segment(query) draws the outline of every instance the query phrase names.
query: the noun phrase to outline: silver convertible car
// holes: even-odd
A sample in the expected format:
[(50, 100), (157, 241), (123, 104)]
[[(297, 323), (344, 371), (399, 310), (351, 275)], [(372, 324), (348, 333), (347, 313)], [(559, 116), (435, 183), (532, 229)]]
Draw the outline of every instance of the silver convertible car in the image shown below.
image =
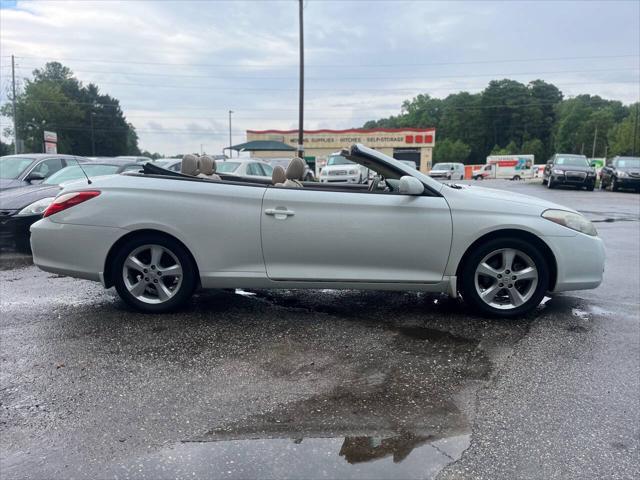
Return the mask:
[(303, 182), (304, 161), (292, 161), (285, 172), (274, 168), (274, 182), (220, 174), (218, 179), (196, 178), (146, 164), (143, 172), (102, 177), (91, 182), (68, 184), (46, 211), (43, 219), (31, 226), (31, 241), (35, 264), (46, 271), (98, 281), (106, 287), (115, 287), (123, 300), (141, 311), (162, 312), (178, 307), (189, 299), (196, 288), (306, 289), (311, 288), (405, 290), (447, 293), (453, 297), (461, 295), (464, 301), (487, 316), (519, 317), (537, 306), (547, 292), (596, 288), (602, 281), (605, 248), (592, 223), (576, 211), (536, 198), (478, 187), (443, 184), (398, 161), (358, 143), (342, 153), (347, 158), (377, 173), (368, 185)]

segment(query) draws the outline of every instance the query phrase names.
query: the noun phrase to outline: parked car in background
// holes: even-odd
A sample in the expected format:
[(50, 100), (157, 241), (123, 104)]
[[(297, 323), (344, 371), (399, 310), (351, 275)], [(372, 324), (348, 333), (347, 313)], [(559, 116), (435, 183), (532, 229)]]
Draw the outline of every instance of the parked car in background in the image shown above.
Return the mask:
[(397, 160), (404, 164), (412, 168), (417, 170), (418, 168), (416, 162), (411, 160)]
[(69, 166), (57, 171), (39, 184), (29, 185), (0, 192), (0, 244), (13, 247), (21, 251), (29, 251), (30, 226), (42, 217), (43, 212), (60, 192), (62, 184), (85, 178), (85, 174), (90, 178), (140, 169), (140, 164), (128, 162), (102, 163), (91, 163), (82, 164), (82, 168), (76, 165)]
[(353, 162), (344, 156), (339, 151), (330, 155), (327, 160), (326, 165), (321, 169), (319, 179), (320, 183), (349, 183), (354, 184), (367, 183), (370, 176), (369, 170), (363, 166)]
[(602, 188), (609, 187), (612, 191), (616, 191), (620, 189), (634, 189), (640, 193), (640, 157), (633, 157), (617, 156), (612, 159), (610, 163), (603, 167), (600, 174)]
[[(486, 315), (497, 317), (520, 317), (535, 308), (547, 293), (595, 288), (602, 282), (604, 263), (604, 245), (592, 223), (577, 211), (534, 197), (464, 185), (445, 185), (375, 150), (356, 143), (343, 155), (350, 160), (366, 166), (384, 179), (386, 186), (318, 183), (301, 185), (303, 168), (288, 186), (276, 189), (260, 181), (238, 183), (229, 178), (217, 180), (158, 173), (154, 164), (144, 166), (147, 174), (101, 177), (89, 185), (79, 182), (68, 184), (31, 229), (34, 264), (46, 271), (102, 282), (106, 288), (114, 286), (123, 300), (143, 312), (162, 312), (182, 306), (197, 288), (326, 288), (445, 292), (455, 297), (461, 291), (464, 301)], [(215, 221), (193, 221), (211, 217)]]
[(593, 191), (595, 186), (596, 174), (595, 170), (589, 163), (586, 156), (573, 154), (555, 154), (546, 164), (544, 170), (542, 183), (546, 185), (551, 189), (559, 185), (568, 185)]
[(436, 163), (429, 172), (429, 176), (436, 179), (457, 180), (463, 180), (465, 173), (464, 164), (460, 163)]
[(171, 171), (180, 172), (181, 168), (182, 160), (181, 158), (161, 158), (152, 163), (155, 165)]
[[(280, 166), (286, 171), (287, 168), (292, 159), (293, 158), (271, 158), (267, 159), (261, 159), (266, 162), (273, 167)], [(303, 177), (303, 181), (315, 181), (316, 179), (315, 174), (309, 166), (307, 162), (305, 162), (305, 172)]]
[[(77, 156), (57, 154), (19, 154), (0, 157), (0, 191), (39, 183), (58, 171), (70, 165), (76, 165), (80, 162), (84, 163), (90, 161), (88, 158)], [(0, 209), (3, 208), (0, 204)]]
[(238, 158), (236, 159), (221, 161), (216, 161), (216, 174), (226, 174), (244, 177), (261, 178), (261, 179), (271, 181), (272, 178), (273, 168), (270, 164), (259, 160), (251, 159), (242, 159)]
[(123, 159), (138, 163), (154, 162), (154, 159), (144, 156), (118, 156), (114, 158), (116, 158)]

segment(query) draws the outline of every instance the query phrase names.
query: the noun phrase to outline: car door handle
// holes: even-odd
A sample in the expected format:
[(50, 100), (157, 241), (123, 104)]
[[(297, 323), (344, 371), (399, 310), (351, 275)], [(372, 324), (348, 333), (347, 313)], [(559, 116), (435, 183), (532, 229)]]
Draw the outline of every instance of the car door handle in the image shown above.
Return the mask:
[(277, 218), (286, 218), (286, 217), (295, 215), (294, 211), (283, 208), (277, 208), (273, 209), (266, 209), (264, 214), (274, 216)]

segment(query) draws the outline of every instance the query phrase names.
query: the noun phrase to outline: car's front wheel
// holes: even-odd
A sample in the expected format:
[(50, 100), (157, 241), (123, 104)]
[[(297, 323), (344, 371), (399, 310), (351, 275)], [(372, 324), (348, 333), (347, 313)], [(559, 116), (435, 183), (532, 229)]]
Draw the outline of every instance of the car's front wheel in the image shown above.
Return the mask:
[(619, 190), (619, 184), (616, 177), (613, 177), (610, 184), (611, 190), (611, 191), (615, 192)]
[(521, 316), (535, 308), (541, 301), (549, 286), (549, 269), (545, 258), (536, 246), (519, 238), (497, 238), (480, 245), (466, 260), (462, 270), (461, 287), (463, 298), (468, 304), (484, 315), (506, 318)]
[(115, 257), (113, 277), (116, 289), (122, 299), (130, 305), (139, 310), (152, 313), (159, 313), (168, 311), (178, 308), (190, 298), (196, 286), (196, 269), (192, 259), (184, 247), (177, 241), (169, 237), (149, 235), (144, 235), (134, 238), (122, 245)]

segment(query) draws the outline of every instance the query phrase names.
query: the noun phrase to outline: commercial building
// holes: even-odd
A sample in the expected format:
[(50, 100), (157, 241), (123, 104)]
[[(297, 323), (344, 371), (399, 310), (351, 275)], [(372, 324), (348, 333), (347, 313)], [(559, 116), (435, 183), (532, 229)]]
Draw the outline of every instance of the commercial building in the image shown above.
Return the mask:
[[(329, 155), (355, 143), (360, 143), (397, 159), (414, 161), (421, 172), (427, 173), (431, 167), (433, 149), (435, 144), (435, 128), (406, 128), (402, 129), (382, 128), (373, 129), (319, 130), (305, 130), (304, 135), (304, 143), (305, 159), (316, 171), (324, 165)], [(247, 142), (259, 140), (269, 140), (282, 142), (293, 147), (297, 147), (298, 141), (298, 130), (246, 130)], [(263, 158), (271, 158), (294, 157), (296, 152), (269, 151), (255, 152), (251, 155)]]

